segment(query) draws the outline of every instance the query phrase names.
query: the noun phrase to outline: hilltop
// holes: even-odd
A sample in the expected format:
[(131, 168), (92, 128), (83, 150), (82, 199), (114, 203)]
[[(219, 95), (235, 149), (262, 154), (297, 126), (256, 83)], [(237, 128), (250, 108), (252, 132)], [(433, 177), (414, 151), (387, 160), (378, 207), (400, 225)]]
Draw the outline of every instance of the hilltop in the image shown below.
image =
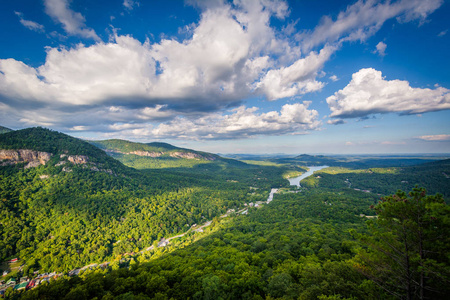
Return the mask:
[(0, 134), (1, 134), (13, 131), (13, 130), (6, 127), (0, 126)]
[(111, 169), (111, 168), (124, 170), (124, 166), (117, 161), (111, 158), (98, 148), (82, 140), (61, 133), (40, 127), (36, 127), (4, 133), (0, 139), (0, 160), (4, 160), (4, 164), (28, 163), (27, 167), (49, 164), (54, 166), (55, 165), (61, 166), (67, 162), (77, 165), (88, 165), (93, 168)]

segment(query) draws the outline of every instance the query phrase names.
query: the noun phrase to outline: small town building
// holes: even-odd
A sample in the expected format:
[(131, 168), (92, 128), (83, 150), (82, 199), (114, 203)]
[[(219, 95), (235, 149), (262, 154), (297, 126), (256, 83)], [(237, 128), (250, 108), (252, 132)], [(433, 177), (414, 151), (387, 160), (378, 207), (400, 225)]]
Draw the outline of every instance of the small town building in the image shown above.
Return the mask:
[(23, 282), (19, 284), (14, 287), (14, 290), (20, 290), (25, 289), (28, 284), (28, 282)]

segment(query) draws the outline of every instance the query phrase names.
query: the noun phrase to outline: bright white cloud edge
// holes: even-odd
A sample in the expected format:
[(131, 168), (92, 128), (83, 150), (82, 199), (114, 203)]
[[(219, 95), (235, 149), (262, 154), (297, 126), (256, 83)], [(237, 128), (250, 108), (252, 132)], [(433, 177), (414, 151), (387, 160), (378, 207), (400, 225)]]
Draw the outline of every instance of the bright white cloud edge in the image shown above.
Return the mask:
[(366, 117), (373, 114), (395, 112), (401, 114), (417, 114), (450, 109), (450, 90), (443, 87), (438, 87), (434, 89), (424, 88), (414, 88), (410, 86), (409, 82), (400, 80), (387, 80), (383, 77), (381, 72), (371, 68), (366, 68), (360, 70), (352, 75), (352, 79), (347, 86), (332, 95), (326, 99), (331, 111), (330, 117), (339, 118), (355, 118)]

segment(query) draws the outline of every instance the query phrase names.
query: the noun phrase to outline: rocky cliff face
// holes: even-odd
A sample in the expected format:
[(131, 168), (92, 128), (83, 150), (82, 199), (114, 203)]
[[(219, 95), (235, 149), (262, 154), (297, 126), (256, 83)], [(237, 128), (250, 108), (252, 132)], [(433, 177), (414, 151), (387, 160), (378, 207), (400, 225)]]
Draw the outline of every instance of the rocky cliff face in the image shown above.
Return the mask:
[(161, 152), (157, 152), (141, 151), (137, 150), (139, 151), (134, 151), (124, 154), (132, 154), (140, 156), (156, 157), (159, 157), (163, 155), (165, 153)]
[(77, 165), (80, 164), (84, 164), (88, 163), (88, 157), (83, 155), (69, 155), (68, 157), (68, 161), (72, 163)]
[[(89, 161), (89, 157), (84, 155), (73, 155), (61, 154), (60, 157), (61, 161), (60, 161), (54, 166), (59, 166), (64, 165), (68, 162), (72, 163), (74, 165), (82, 165), (82, 167), (86, 169), (90, 169), (91, 171), (108, 173), (108, 174), (116, 176), (116, 175), (111, 169), (107, 169), (99, 168), (99, 165), (93, 162)], [(65, 172), (72, 172), (72, 169), (70, 165), (68, 166), (63, 167), (62, 171)]]
[[(13, 150), (8, 150), (0, 149), (0, 166), (13, 165), (19, 163), (27, 163), (24, 168), (30, 168), (39, 166), (44, 165), (51, 159), (52, 155), (51, 153), (37, 151), (25, 149)], [(112, 170), (108, 169), (99, 168), (95, 163), (89, 161), (89, 157), (84, 155), (73, 155), (61, 154), (60, 157), (61, 160), (54, 165), (57, 166), (65, 165), (68, 161), (74, 165), (82, 165), (83, 168), (86, 168), (96, 172), (104, 172), (112, 175), (116, 175)], [(63, 172), (70, 172), (73, 170), (68, 166), (63, 168)]]
[(199, 159), (209, 160), (213, 160), (217, 159), (213, 156), (207, 155), (202, 155), (197, 153), (189, 152), (182, 152), (178, 151), (174, 152), (159, 152), (139, 151), (134, 151), (127, 153), (122, 153), (125, 154), (135, 154), (133, 155), (152, 157), (154, 158), (163, 156), (168, 154), (170, 157), (188, 159), (194, 159), (201, 160)]
[(155, 158), (167, 155), (174, 158), (193, 159), (199, 160), (203, 159), (204, 160), (212, 161), (216, 160), (216, 157), (212, 155), (204, 155), (192, 152), (183, 152), (179, 151), (171, 152), (167, 152), (145, 151), (139, 150), (128, 152), (124, 152), (117, 150), (111, 150), (109, 149), (104, 151), (111, 153), (118, 153), (128, 155), (132, 154), (133, 155), (149, 157)]
[(52, 155), (51, 153), (37, 151), (24, 149), (17, 150), (0, 150), (0, 161), (3, 161), (0, 165), (8, 165), (20, 163), (24, 162), (28, 162), (25, 168), (35, 167), (41, 165), (45, 165), (50, 159)]
[(198, 159), (211, 160), (215, 160), (215, 157), (211, 156), (207, 156), (191, 152), (174, 152), (170, 153), (170, 155), (171, 157), (189, 159)]

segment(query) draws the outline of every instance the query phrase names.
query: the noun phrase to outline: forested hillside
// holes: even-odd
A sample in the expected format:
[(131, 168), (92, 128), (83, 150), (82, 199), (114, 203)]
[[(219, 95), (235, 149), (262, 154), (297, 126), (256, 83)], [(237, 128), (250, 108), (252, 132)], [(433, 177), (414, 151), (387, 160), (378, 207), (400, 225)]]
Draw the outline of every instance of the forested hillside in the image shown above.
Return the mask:
[[(392, 265), (391, 278), (380, 285), (365, 276), (364, 259), (368, 254), (375, 255), (369, 247), (360, 248), (365, 244), (355, 238), (360, 234), (370, 236), (364, 223), (366, 219), (359, 214), (376, 213), (368, 207), (378, 201), (373, 195), (355, 192), (345, 196), (338, 192), (314, 190), (309, 192), (279, 194), (271, 204), (259, 209), (251, 209), (248, 215), (240, 215), (227, 222), (217, 223), (214, 231), (207, 237), (187, 247), (162, 256), (147, 263), (134, 264), (124, 268), (107, 271), (100, 270), (88, 271), (79, 277), (61, 279), (49, 285), (44, 285), (23, 295), (22, 299), (213, 299), (394, 299), (392, 293), (405, 297), (407, 291), (402, 289), (402, 284), (407, 284), (408, 280), (395, 281), (401, 270)], [(420, 259), (427, 259), (428, 271), (447, 269), (440, 274), (426, 277), (427, 289), (424, 294), (433, 299), (445, 299), (449, 290), (448, 285), (441, 284), (439, 280), (448, 280), (448, 257), (435, 255), (419, 258), (414, 255), (415, 248), (406, 254), (417, 259), (410, 269), (414, 274), (409, 280), (416, 280), (420, 274)], [(435, 204), (432, 216), (445, 223), (434, 222), (428, 225), (440, 231), (438, 235), (445, 239), (426, 249), (443, 251), (448, 250), (448, 217), (450, 212), (438, 198), (428, 197), (423, 201)], [(383, 270), (374, 270), (372, 276), (386, 276)], [(413, 283), (410, 293), (419, 293), (420, 288)], [(383, 263), (379, 256), (378, 264)]]
[[(246, 202), (266, 199), (272, 184), (287, 185), (280, 174), (284, 171), (278, 168), (249, 166), (242, 168), (232, 168), (228, 165), (217, 165), (209, 170), (199, 170), (190, 174), (186, 172), (140, 171), (126, 167), (96, 147), (84, 141), (42, 128), (33, 128), (3, 134), (0, 138), (0, 148), (4, 156), (0, 170), (0, 260), (18, 256), (25, 265), (23, 274), (32, 274), (34, 270), (49, 271), (65, 271), (91, 263), (110, 260), (121, 254), (140, 251), (159, 239), (184, 232), (195, 223), (202, 223), (224, 213), (231, 208), (239, 208)], [(220, 175), (213, 176), (220, 169)]]
[(5, 133), (12, 131), (11, 129), (1, 126), (0, 127), (0, 134)]
[(155, 142), (146, 144), (114, 139), (109, 140), (95, 141), (90, 142), (126, 165), (138, 169), (180, 168), (187, 167), (189, 168), (201, 164), (205, 164), (217, 161), (227, 161), (218, 155), (181, 148), (165, 143)]
[(359, 217), (359, 213), (367, 213), (368, 207), (376, 201), (373, 197), (363, 194), (355, 197), (348, 197), (329, 192), (310, 192), (304, 193), (277, 195), (272, 203), (260, 209), (252, 209), (248, 215), (236, 216), (233, 220), (217, 225), (219, 229), (207, 237), (184, 249), (181, 249), (150, 262), (134, 266), (130, 269), (122, 268), (104, 276), (101, 270), (80, 278), (65, 279), (48, 287), (44, 286), (30, 292), (24, 299), (34, 299), (38, 297), (45, 299), (71, 299), (75, 297), (86, 299), (140, 296), (143, 299), (161, 298), (188, 299), (263, 299), (267, 297), (293, 299), (315, 299), (321, 295), (339, 295), (344, 298), (370, 298), (377, 289), (353, 268), (351, 260), (356, 246), (349, 233), (349, 229), (364, 229), (364, 221)]

